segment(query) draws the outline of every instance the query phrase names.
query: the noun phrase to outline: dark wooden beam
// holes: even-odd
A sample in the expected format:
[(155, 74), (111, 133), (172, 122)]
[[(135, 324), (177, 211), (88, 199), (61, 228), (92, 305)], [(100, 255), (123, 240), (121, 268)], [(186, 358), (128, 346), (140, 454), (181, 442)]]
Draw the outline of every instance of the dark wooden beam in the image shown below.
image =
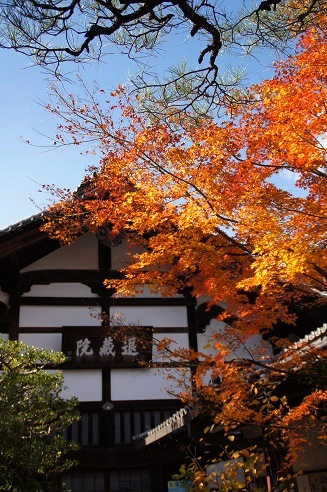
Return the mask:
[(116, 307), (119, 306), (130, 306), (134, 307), (143, 306), (158, 306), (156, 307), (165, 306), (188, 306), (188, 301), (183, 298), (123, 298), (115, 297), (101, 296), (96, 298), (88, 297), (20, 297), (20, 305), (31, 306), (92, 306), (111, 305)]

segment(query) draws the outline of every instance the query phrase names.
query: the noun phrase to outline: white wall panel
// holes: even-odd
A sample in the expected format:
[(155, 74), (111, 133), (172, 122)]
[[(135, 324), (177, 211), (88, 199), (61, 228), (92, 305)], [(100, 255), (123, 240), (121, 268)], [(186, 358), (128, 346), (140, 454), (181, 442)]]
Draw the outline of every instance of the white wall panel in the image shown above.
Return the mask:
[(33, 346), (39, 349), (50, 349), (59, 353), (62, 349), (62, 335), (59, 333), (21, 333), (19, 336), (19, 340), (29, 346)]
[[(313, 427), (312, 429), (312, 434), (310, 437), (310, 445), (305, 446), (303, 451), (298, 458), (294, 464), (293, 468), (295, 472), (304, 471), (313, 471), (326, 470), (326, 452), (324, 446), (318, 442), (317, 438), (314, 434), (315, 432)], [(304, 427), (310, 425), (309, 422), (303, 422)], [(316, 422), (317, 427), (320, 422)], [(320, 424), (323, 425), (323, 422)]]
[(100, 308), (94, 307), (90, 308), (82, 306), (21, 306), (20, 311), (20, 326), (25, 327), (50, 327), (73, 326), (101, 326), (101, 321), (99, 317), (95, 317), (101, 313)]
[[(210, 297), (206, 296), (202, 296), (196, 299), (196, 305), (198, 308), (201, 304), (206, 303), (210, 303), (211, 300)], [(227, 303), (223, 302), (219, 302), (218, 305), (224, 309), (226, 309), (228, 305)]]
[(121, 400), (125, 401), (150, 399), (172, 399), (177, 398), (170, 393), (177, 394), (181, 391), (185, 390), (185, 386), (189, 385), (190, 377), (189, 372), (184, 370), (178, 369), (115, 369), (111, 371), (111, 392), (113, 401)]
[(222, 322), (216, 320), (212, 320), (210, 324), (206, 326), (204, 333), (200, 333), (197, 335), (198, 345), (198, 351), (208, 355), (214, 355), (216, 352), (212, 345), (213, 340), (212, 339), (213, 334), (218, 332), (220, 333), (223, 331), (225, 324)]
[(118, 317), (120, 322), (128, 324), (139, 324), (144, 326), (165, 327), (187, 327), (187, 311), (186, 306), (182, 306), (152, 307), (144, 306), (142, 307), (118, 307), (110, 309), (110, 314)]
[(9, 305), (9, 294), (4, 292), (3, 293), (1, 289), (0, 290), (0, 302), (1, 302), (7, 305), (8, 307)]
[(73, 396), (77, 397), (81, 402), (86, 401), (102, 401), (102, 374), (101, 370), (63, 370), (64, 380), (64, 384), (66, 387), (62, 394), (65, 398), (69, 398)]
[[(213, 347), (214, 340), (213, 342), (212, 336), (216, 333), (223, 333), (225, 324), (223, 322), (215, 320), (211, 320), (210, 325), (207, 326), (204, 333), (198, 334), (198, 350), (203, 353), (209, 355), (215, 355), (216, 351)], [(252, 354), (259, 353), (262, 355), (264, 349), (265, 356), (270, 357), (272, 354), (272, 348), (270, 344), (262, 339), (261, 335), (257, 335), (252, 337), (246, 342), (245, 347), (240, 346), (238, 350), (236, 350), (233, 356), (244, 357), (249, 357), (249, 352), (254, 353)]]
[(85, 285), (78, 283), (55, 283), (48, 285), (33, 285), (28, 293), (24, 293), (22, 297), (98, 297), (97, 294), (92, 293), (90, 288)]
[(66, 245), (40, 259), (22, 270), (20, 271), (23, 272), (47, 269), (98, 269), (98, 243), (96, 238), (92, 233), (87, 233), (77, 239), (71, 246)]
[(130, 254), (141, 253), (142, 249), (136, 246), (132, 247), (124, 240), (121, 244), (120, 244), (111, 248), (111, 261), (112, 269), (117, 270), (124, 268), (128, 265)]
[(5, 340), (5, 341), (9, 340), (9, 334), (0, 333), (0, 339)]
[[(159, 292), (151, 292), (151, 291), (148, 285), (147, 285), (140, 286), (140, 292), (137, 292), (136, 297), (139, 298), (162, 298), (162, 294)], [(169, 297), (176, 298), (181, 298), (185, 297), (181, 294), (175, 294)], [(130, 296), (125, 296), (122, 294), (118, 294), (117, 297), (119, 298), (123, 298), (128, 297)]]
[(175, 359), (169, 358), (162, 353), (158, 353), (157, 348), (157, 343), (166, 338), (174, 341), (169, 345), (169, 349), (173, 351), (182, 348), (189, 348), (188, 337), (188, 333), (175, 333), (171, 334), (167, 332), (163, 334), (162, 333), (158, 334), (154, 333), (153, 353), (152, 358), (154, 362), (174, 360)]

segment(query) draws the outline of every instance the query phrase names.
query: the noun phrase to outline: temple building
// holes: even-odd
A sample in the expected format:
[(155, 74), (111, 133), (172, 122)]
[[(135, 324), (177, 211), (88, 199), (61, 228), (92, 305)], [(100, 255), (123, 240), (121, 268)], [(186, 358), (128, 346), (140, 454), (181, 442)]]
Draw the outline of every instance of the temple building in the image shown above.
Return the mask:
[[(220, 322), (211, 320), (218, 314), (206, 311), (204, 304), (198, 305), (191, 296), (180, 294), (167, 298), (145, 291), (135, 297), (115, 296), (113, 291), (103, 288), (104, 278), (116, 278), (127, 257), (128, 250), (123, 236), (113, 241), (105, 228), (99, 230), (97, 236), (87, 232), (79, 237), (73, 245), (61, 245), (41, 231), (42, 213), (0, 231), (0, 338), (18, 340), (30, 345), (64, 352), (68, 359), (63, 369), (67, 397), (76, 396), (80, 403), (81, 419), (68, 429), (67, 437), (80, 444), (78, 455), (79, 465), (59, 478), (69, 492), (162, 492), (178, 490), (179, 485), (171, 478), (185, 460), (185, 454), (193, 438), (200, 432), (197, 420), (178, 400), (178, 392), (190, 379), (176, 376), (179, 370), (172, 361), (162, 360), (153, 343), (166, 337), (173, 339), (177, 347), (204, 350), (213, 330), (221, 328)], [(315, 454), (308, 458), (311, 478), (306, 474), (299, 486), (300, 492), (327, 492), (326, 455)], [(117, 325), (129, 327), (128, 334), (122, 338), (112, 336), (107, 324), (114, 324), (116, 319)], [(322, 313), (311, 329), (323, 325)], [(212, 446), (216, 437), (207, 435), (207, 445)], [(150, 360), (158, 365), (149, 367), (146, 363)]]

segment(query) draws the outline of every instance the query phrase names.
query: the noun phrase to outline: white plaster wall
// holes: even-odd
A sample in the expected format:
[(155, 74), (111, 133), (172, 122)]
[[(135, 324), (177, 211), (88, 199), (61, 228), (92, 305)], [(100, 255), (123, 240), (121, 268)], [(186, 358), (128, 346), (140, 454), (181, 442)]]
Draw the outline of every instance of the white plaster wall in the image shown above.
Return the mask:
[(95, 307), (89, 308), (86, 306), (21, 306), (20, 311), (20, 327), (50, 327), (73, 326), (101, 326), (101, 319), (98, 317), (101, 312), (100, 308)]
[[(202, 296), (198, 298), (197, 297), (196, 304), (197, 307), (204, 303), (210, 303), (211, 299), (207, 296)], [(219, 302), (218, 305), (224, 309), (226, 309), (228, 305), (227, 303), (223, 302)]]
[(48, 285), (33, 285), (28, 293), (24, 293), (22, 297), (94, 297), (98, 297), (98, 295), (91, 292), (91, 290), (88, 286), (78, 283), (55, 283)]
[(90, 233), (86, 233), (77, 239), (74, 244), (70, 245), (71, 246), (66, 245), (40, 259), (22, 270), (20, 272), (25, 272), (37, 270), (50, 269), (98, 269), (98, 243), (96, 237)]
[(158, 342), (159, 342), (165, 338), (167, 338), (174, 341), (170, 344), (169, 349), (173, 351), (177, 350), (181, 348), (189, 348), (188, 337), (188, 333), (175, 333), (171, 334), (168, 332), (163, 334), (162, 333), (158, 334), (154, 333), (153, 337), (154, 337), (153, 349), (152, 354), (152, 360), (155, 362), (161, 362), (170, 360), (174, 360), (174, 358), (170, 358), (163, 353), (158, 353), (157, 346)]
[[(298, 459), (293, 466), (294, 472), (303, 471), (318, 471), (326, 469), (327, 457), (327, 453), (326, 446), (319, 444), (316, 438), (311, 436), (312, 441), (311, 444), (306, 446), (304, 452), (300, 455)], [(317, 426), (319, 423), (317, 420)]]
[[(246, 343), (244, 347), (240, 346), (231, 357), (250, 357), (249, 352), (253, 354), (259, 354), (268, 358), (273, 355), (272, 346), (268, 342), (264, 341), (260, 335), (257, 335), (250, 338)], [(213, 347), (213, 343), (212, 337), (214, 333), (223, 333), (225, 325), (223, 322), (215, 320), (211, 320), (210, 325), (206, 326), (205, 332), (198, 334), (198, 350), (206, 355), (215, 355), (216, 351)]]
[(69, 398), (74, 396), (78, 398), (80, 402), (87, 401), (102, 401), (102, 374), (101, 370), (96, 369), (94, 370), (63, 370), (64, 380), (64, 386), (66, 386), (62, 394), (62, 397)]
[(319, 446), (317, 445), (313, 447), (308, 447), (306, 451), (302, 454), (296, 463), (293, 467), (295, 472), (302, 471), (312, 471), (325, 469), (327, 460), (326, 454), (325, 447), (321, 445)]
[(0, 289), (0, 302), (4, 303), (5, 304), (9, 307), (9, 294), (4, 292)]
[(128, 251), (126, 242), (125, 240), (120, 244), (111, 248), (111, 265), (112, 269), (117, 270), (119, 270), (127, 266), (127, 256), (126, 256)]
[[(138, 291), (135, 297), (140, 298), (161, 298), (163, 297), (161, 293), (159, 292), (151, 292), (151, 291), (148, 285), (142, 285), (144, 286), (140, 286), (140, 291)], [(175, 294), (171, 296), (168, 297), (171, 298), (183, 298), (183, 294)], [(116, 297), (120, 298), (124, 298), (129, 297), (122, 294), (117, 294)]]
[(139, 247), (132, 247), (131, 245), (127, 244), (126, 240), (122, 240), (124, 241), (120, 244), (111, 248), (111, 261), (112, 269), (116, 270), (120, 270), (122, 268), (126, 268), (129, 262), (130, 253), (131, 254), (141, 253), (142, 249)]
[(204, 333), (200, 333), (197, 335), (198, 347), (199, 352), (201, 352), (207, 355), (214, 355), (216, 352), (212, 345), (212, 336), (214, 333), (223, 331), (225, 324), (222, 322), (220, 322), (212, 319), (210, 325), (207, 325)]
[(9, 334), (0, 333), (0, 339), (5, 340), (5, 341), (9, 340)]
[(19, 336), (19, 340), (29, 346), (33, 346), (39, 349), (49, 349), (58, 352), (62, 351), (62, 335), (59, 333), (49, 333), (51, 334), (45, 333), (21, 333)]
[[(264, 358), (267, 363), (273, 354), (271, 345), (267, 342), (263, 340), (261, 336), (257, 335), (248, 340), (244, 346), (240, 345), (238, 349), (233, 352), (229, 358), (227, 356), (226, 360), (238, 357), (250, 358), (251, 355)], [(223, 322), (215, 320), (211, 320), (210, 325), (206, 326), (205, 332), (197, 335), (198, 343), (198, 351), (206, 355), (216, 356), (217, 352), (213, 347), (214, 341), (211, 337), (216, 333), (223, 333), (225, 326)], [(204, 384), (210, 384), (212, 377), (212, 372), (210, 368), (204, 376), (203, 374), (202, 379)]]
[(143, 326), (166, 327), (187, 327), (187, 311), (186, 306), (162, 306), (152, 307), (145, 306), (141, 307), (121, 307), (111, 308), (110, 311), (111, 316), (116, 316), (120, 323), (133, 324), (139, 324)]
[(121, 400), (123, 401), (151, 399), (175, 399), (177, 394), (185, 390), (186, 386), (189, 386), (190, 374), (188, 370), (176, 369), (115, 369), (111, 371), (111, 395), (113, 401)]

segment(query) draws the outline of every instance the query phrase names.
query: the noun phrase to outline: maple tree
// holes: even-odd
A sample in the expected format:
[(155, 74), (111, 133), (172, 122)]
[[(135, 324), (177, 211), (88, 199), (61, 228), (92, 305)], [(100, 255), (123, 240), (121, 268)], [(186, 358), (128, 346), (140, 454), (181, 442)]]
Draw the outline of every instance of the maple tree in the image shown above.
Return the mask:
[[(265, 476), (270, 476), (272, 491), (291, 490), (295, 475), (292, 465), (301, 463), (301, 453), (315, 442), (321, 446), (326, 445), (326, 355), (306, 342), (300, 342), (281, 352), (278, 357), (271, 358), (263, 346), (243, 338), (238, 330), (228, 327), (214, 334), (211, 343), (215, 350), (209, 355), (200, 352), (191, 356), (176, 350), (173, 355), (182, 366), (187, 361), (194, 368), (193, 381), (195, 392), (187, 388), (178, 395), (207, 426), (199, 440), (205, 451), (201, 459), (195, 455), (186, 466), (181, 467), (179, 478), (190, 480), (192, 491), (210, 491), (214, 483), (218, 491), (234, 491), (247, 488), (251, 483), (255, 490), (266, 490)], [(208, 373), (212, 379), (208, 385)]]
[[(133, 249), (122, 279), (107, 281), (107, 285), (126, 294), (133, 294), (145, 284), (168, 295), (179, 291), (210, 300), (209, 305), (219, 304), (225, 307), (220, 319), (232, 324), (230, 329), (214, 336), (215, 355), (179, 351), (175, 356), (193, 367), (193, 383), (197, 393), (184, 392), (183, 400), (209, 413), (214, 426), (220, 427), (228, 434), (241, 425), (252, 424), (264, 429), (266, 443), (282, 442), (286, 450), (285, 464), (294, 462), (305, 438), (304, 428), (314, 428), (320, 441), (327, 437), (322, 415), (326, 408), (326, 350), (307, 350), (303, 344), (288, 351), (273, 362), (261, 353), (237, 356), (235, 347), (245, 347), (253, 335), (266, 333), (279, 323), (296, 323), (295, 315), (289, 310), (290, 303), (325, 303), (327, 270), (326, 241), (326, 148), (327, 16), (322, 11), (315, 24), (302, 35), (293, 54), (275, 66), (275, 77), (247, 89), (247, 105), (235, 105), (226, 99), (223, 116), (219, 122), (209, 117), (199, 119), (168, 113), (162, 121), (137, 113), (137, 101), (128, 98), (121, 86), (109, 99), (104, 90), (97, 88), (88, 92), (88, 101), (58, 92), (59, 104), (47, 108), (64, 119), (56, 139), (56, 145), (94, 141), (98, 144), (102, 157), (99, 167), (92, 168), (77, 192), (56, 189), (56, 199), (61, 199), (51, 207), (45, 230), (61, 241), (71, 242), (84, 230), (96, 231), (101, 226), (110, 224), (112, 237), (123, 232)], [(282, 385), (293, 379), (307, 383), (299, 401), (289, 401)], [(289, 191), (281, 187), (279, 180), (286, 172), (293, 177), (295, 184)], [(218, 388), (203, 382), (208, 371), (221, 380)], [(255, 463), (250, 452), (242, 450), (243, 456)], [(234, 448), (229, 456), (236, 458), (240, 451)]]
[[(59, 104), (48, 108), (65, 120), (56, 138), (57, 145), (64, 145), (71, 135), (73, 145), (85, 141), (98, 143), (103, 156), (99, 167), (92, 169), (77, 193), (58, 192), (57, 198), (63, 199), (52, 208), (51, 220), (45, 229), (58, 239), (70, 242), (84, 228), (95, 231), (101, 225), (111, 223), (113, 235), (125, 230), (128, 240), (147, 247), (142, 253), (134, 255), (121, 286), (126, 292), (141, 284), (154, 284), (168, 293), (173, 290), (188, 288), (198, 298), (205, 295), (215, 302), (229, 302), (225, 315), (237, 317), (243, 328), (255, 330), (269, 328), (279, 320), (292, 321), (285, 300), (308, 295), (323, 299), (325, 290), (326, 150), (324, 142), (326, 125), (325, 92), (326, 71), (323, 62), (326, 48), (324, 30), (326, 20), (323, 15), (316, 28), (307, 32), (298, 45), (298, 53), (276, 66), (276, 77), (248, 89), (249, 104), (240, 108), (226, 105), (226, 116), (218, 122), (206, 117), (199, 121), (167, 115), (165, 122), (139, 115), (121, 87), (113, 96), (116, 100), (103, 105), (89, 92), (90, 102), (56, 93), (64, 107)], [(293, 175), (296, 187), (291, 192), (279, 187), (278, 178), (282, 171)], [(95, 91), (107, 101), (107, 94), (95, 86)]]

